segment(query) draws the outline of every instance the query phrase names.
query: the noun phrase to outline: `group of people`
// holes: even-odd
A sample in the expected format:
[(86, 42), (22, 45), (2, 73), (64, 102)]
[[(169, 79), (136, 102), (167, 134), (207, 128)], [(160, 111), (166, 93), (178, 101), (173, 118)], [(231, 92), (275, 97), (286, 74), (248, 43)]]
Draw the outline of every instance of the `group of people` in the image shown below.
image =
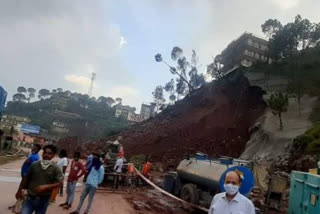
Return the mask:
[[(57, 152), (57, 148), (53, 145), (46, 145), (43, 149), (42, 159), (40, 159), (39, 152), (41, 149), (40, 145), (36, 144), (32, 148), (31, 153), (22, 166), (21, 173), (22, 180), (16, 194), (16, 199), (21, 200), (24, 196), (23, 190), (27, 189), (27, 197), (22, 207), (21, 214), (45, 214), (49, 205), (50, 201), (55, 190), (60, 190), (60, 195), (63, 196), (63, 185), (64, 177), (68, 164), (67, 153), (64, 149), (60, 151), (60, 159), (57, 164), (53, 160)], [(73, 203), (75, 194), (76, 186), (79, 179), (84, 176), (84, 184), (79, 203), (75, 211), (69, 214), (79, 214), (82, 207), (87, 196), (89, 196), (88, 204), (84, 214), (88, 214), (91, 208), (95, 194), (99, 184), (104, 180), (104, 155), (94, 153), (89, 156), (85, 166), (80, 160), (80, 152), (75, 152), (71, 161), (70, 169), (67, 181), (66, 193), (67, 193), (65, 202), (59, 205), (64, 209), (70, 209)], [(227, 172), (224, 186), (225, 192), (215, 195), (209, 208), (209, 214), (233, 214), (238, 213), (255, 214), (255, 209), (253, 203), (239, 192), (242, 180), (243, 179), (237, 171)], [(120, 174), (122, 169), (123, 163), (122, 155), (121, 153), (114, 167), (115, 173)], [(116, 175), (116, 180), (119, 178)]]
[[(61, 150), (59, 155), (60, 159), (57, 163), (53, 161), (58, 149), (53, 145), (47, 145), (43, 147), (42, 160), (39, 155), (42, 146), (35, 144), (32, 149), (31, 153), (23, 164), (21, 170), (21, 174), (22, 180), (15, 196), (18, 201), (25, 199), (21, 209), (21, 214), (45, 214), (50, 203), (55, 200), (56, 195), (60, 192), (60, 196), (63, 196), (63, 184), (65, 173), (69, 164), (66, 150)], [(104, 178), (104, 166), (103, 166), (105, 155), (94, 153), (88, 156), (87, 164), (83, 164), (80, 158), (80, 152), (75, 152), (71, 161), (69, 174), (67, 178), (66, 195), (66, 199), (64, 203), (60, 204), (60, 207), (67, 210), (71, 208), (74, 200), (77, 183), (80, 178), (84, 176), (84, 181), (83, 188), (77, 208), (69, 214), (79, 214), (85, 200), (89, 196), (88, 204), (84, 214), (88, 214), (91, 208), (95, 194), (99, 184), (101, 184)], [(115, 171), (119, 173), (121, 171), (123, 163), (122, 157), (120, 157), (115, 166)], [(24, 194), (24, 190), (27, 190), (27, 194), (26, 199)]]

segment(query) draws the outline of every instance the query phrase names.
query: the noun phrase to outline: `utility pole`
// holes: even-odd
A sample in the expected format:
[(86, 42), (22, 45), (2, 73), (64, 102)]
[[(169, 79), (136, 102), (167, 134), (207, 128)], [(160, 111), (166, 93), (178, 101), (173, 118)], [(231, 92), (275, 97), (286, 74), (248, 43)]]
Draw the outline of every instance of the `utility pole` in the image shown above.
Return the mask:
[(92, 73), (90, 87), (88, 93), (89, 97), (91, 97), (93, 92), (93, 87), (96, 76), (96, 73)]

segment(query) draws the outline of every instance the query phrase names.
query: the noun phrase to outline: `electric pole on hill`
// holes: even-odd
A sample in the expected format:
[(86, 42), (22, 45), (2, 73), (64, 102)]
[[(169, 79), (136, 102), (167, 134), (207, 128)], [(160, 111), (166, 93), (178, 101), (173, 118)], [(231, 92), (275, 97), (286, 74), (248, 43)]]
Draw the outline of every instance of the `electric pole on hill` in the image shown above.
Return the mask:
[(91, 82), (88, 94), (90, 98), (92, 95), (93, 91), (93, 87), (96, 76), (96, 73), (92, 73), (91, 80)]

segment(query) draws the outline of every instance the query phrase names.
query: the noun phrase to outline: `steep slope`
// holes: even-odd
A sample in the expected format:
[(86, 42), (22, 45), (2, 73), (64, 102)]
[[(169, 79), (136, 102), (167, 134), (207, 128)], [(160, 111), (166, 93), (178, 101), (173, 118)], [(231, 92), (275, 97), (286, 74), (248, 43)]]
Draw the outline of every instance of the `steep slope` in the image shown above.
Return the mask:
[(268, 109), (262, 117), (257, 122), (255, 126), (250, 140), (247, 144), (245, 151), (241, 154), (241, 158), (246, 159), (252, 159), (258, 162), (262, 163), (283, 162), (288, 162), (284, 164), (289, 164), (288, 161), (290, 154), (290, 148), (292, 145), (294, 138), (302, 134), (312, 126), (312, 124), (309, 120), (309, 117), (312, 111), (312, 108), (317, 100), (316, 97), (305, 96), (301, 98), (300, 113), (299, 112), (299, 106), (294, 98), (290, 98), (288, 110), (283, 116), (284, 130), (279, 130), (279, 120), (277, 116), (272, 114), (272, 112)]
[(183, 156), (185, 154), (192, 154), (197, 151), (201, 151), (213, 156), (227, 155), (228, 156), (237, 157), (242, 153), (249, 138), (248, 128), (252, 126), (256, 119), (262, 115), (266, 106), (262, 98), (263, 92), (260, 88), (250, 86), (248, 80), (243, 74), (240, 68), (230, 73), (223, 78), (219, 80), (206, 85), (190, 94), (185, 98), (174, 105), (169, 107), (156, 117), (143, 124), (139, 124), (120, 134), (123, 138), (122, 142), (125, 148), (126, 155), (129, 157), (133, 155), (141, 154), (150, 155), (153, 162), (161, 162), (167, 166), (175, 166)]

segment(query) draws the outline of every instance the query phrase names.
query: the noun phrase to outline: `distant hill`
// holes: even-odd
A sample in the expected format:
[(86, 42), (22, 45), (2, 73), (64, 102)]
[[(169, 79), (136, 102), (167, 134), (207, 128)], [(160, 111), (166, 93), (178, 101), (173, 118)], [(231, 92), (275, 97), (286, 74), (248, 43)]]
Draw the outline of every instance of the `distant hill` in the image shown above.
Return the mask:
[(72, 93), (69, 91), (64, 92), (56, 92), (49, 95), (47, 99), (42, 99), (36, 102), (28, 103), (21, 101), (12, 101), (8, 102), (4, 114), (10, 115), (23, 116), (31, 119), (31, 124), (38, 125), (47, 130), (49, 135), (53, 135), (61, 137), (70, 136), (76, 136), (88, 138), (96, 138), (114, 135), (128, 126), (128, 122), (124, 118), (115, 118), (115, 109), (116, 105), (111, 105), (115, 103), (112, 98), (101, 97), (97, 100), (88, 96), (77, 93)]

